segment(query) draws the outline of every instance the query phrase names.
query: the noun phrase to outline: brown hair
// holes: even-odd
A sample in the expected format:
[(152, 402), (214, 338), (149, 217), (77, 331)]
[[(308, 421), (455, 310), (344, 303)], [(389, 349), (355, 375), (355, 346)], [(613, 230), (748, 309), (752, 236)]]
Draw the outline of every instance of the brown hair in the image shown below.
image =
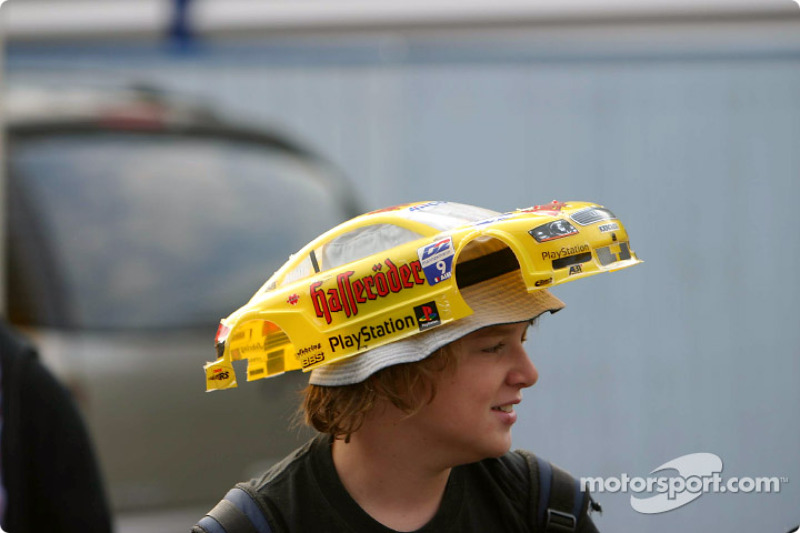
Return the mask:
[(335, 438), (344, 437), (347, 442), (351, 434), (360, 428), (366, 416), (380, 400), (386, 400), (408, 415), (412, 415), (434, 399), (436, 392), (436, 377), (443, 372), (453, 372), (457, 365), (457, 355), (451, 343), (438, 350), (428, 357), (418, 362), (399, 364), (385, 368), (359, 383), (340, 386), (324, 386), (309, 384), (303, 391), (303, 400), (301, 408), (305, 423), (320, 432), (332, 435)]

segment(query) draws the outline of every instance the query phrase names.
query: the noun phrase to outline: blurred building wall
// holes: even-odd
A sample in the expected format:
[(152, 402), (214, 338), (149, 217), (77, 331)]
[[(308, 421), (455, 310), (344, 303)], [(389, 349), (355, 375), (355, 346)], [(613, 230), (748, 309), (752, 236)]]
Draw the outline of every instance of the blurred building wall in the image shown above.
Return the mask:
[(345, 171), (370, 209), (416, 199), (450, 199), (502, 210), (558, 199), (591, 200), (610, 206), (629, 227), (633, 246), (646, 264), (627, 271), (557, 288), (569, 308), (541, 324), (529, 346), (542, 378), (526, 395), (514, 445), (531, 449), (582, 476), (644, 476), (659, 465), (684, 454), (709, 451), (723, 458), (725, 476), (781, 476), (789, 479), (778, 494), (705, 495), (698, 501), (664, 515), (644, 516), (631, 510), (628, 493), (597, 495), (607, 512), (597, 521), (608, 531), (784, 531), (799, 521), (796, 504), (800, 496), (800, 422), (797, 417), (800, 344), (796, 306), (800, 293), (793, 269), (800, 259), (800, 242), (794, 231), (795, 198), (800, 197), (800, 16), (691, 22), (642, 21), (412, 32), (402, 30), (320, 36), (299, 35), (170, 43), (138, 42), (49, 46), (13, 42), (7, 49), (6, 74), (11, 83), (150, 84), (209, 100), (228, 113), (275, 124), (310, 142)]

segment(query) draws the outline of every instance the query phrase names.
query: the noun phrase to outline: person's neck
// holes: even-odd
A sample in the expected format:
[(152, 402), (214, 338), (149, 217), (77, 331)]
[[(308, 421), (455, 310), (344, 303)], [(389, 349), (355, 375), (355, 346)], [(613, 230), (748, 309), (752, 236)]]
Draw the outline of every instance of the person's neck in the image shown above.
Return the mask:
[(334, 440), (332, 450), (333, 461), (337, 472), (347, 491), (365, 512), (384, 525), (398, 531), (414, 531), (429, 522), (439, 509), (452, 468), (442, 463), (438, 464), (422, 440), (403, 431), (402, 424), (383, 421), (369, 420), (356, 432), (352, 434), (349, 442), (340, 439)]

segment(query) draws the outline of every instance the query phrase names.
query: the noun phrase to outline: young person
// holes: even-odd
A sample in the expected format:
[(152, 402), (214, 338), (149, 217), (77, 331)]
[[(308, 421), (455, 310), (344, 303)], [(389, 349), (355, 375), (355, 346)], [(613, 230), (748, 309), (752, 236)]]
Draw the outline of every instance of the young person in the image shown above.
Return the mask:
[(320, 434), (260, 477), (238, 485), (191, 530), (195, 533), (276, 532), (477, 532), (596, 531), (589, 511), (600, 509), (569, 474), (526, 452), (511, 452), (511, 430), (518, 417), (514, 407), (522, 401), (523, 391), (537, 382), (539, 373), (523, 347), (530, 325), (543, 313), (559, 311), (565, 304), (546, 290), (528, 290), (518, 263), (495, 269), (497, 253), (509, 249), (498, 239), (478, 238), (466, 245), (457, 257), (456, 276), (462, 271), (458, 290), (472, 312), (468, 316), (374, 348), (361, 354), (313, 368), (302, 404), (305, 421)]

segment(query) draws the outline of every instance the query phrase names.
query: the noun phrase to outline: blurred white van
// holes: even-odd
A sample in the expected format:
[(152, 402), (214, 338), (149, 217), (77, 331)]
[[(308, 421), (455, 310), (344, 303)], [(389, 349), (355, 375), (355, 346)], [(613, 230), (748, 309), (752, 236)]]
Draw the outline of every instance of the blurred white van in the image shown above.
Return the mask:
[(290, 253), (328, 228), (359, 213), (351, 188), (328, 163), (284, 135), (223, 120), (204, 109), (174, 101), (150, 89), (101, 91), (15, 87), (4, 95), (6, 134), (6, 286), (8, 319), (32, 338), (45, 361), (75, 393), (93, 437), (114, 511), (119, 512), (213, 506), (229, 487), (286, 454), (308, 436), (289, 426), (305, 376), (298, 373), (247, 384), (233, 391), (206, 394), (203, 364), (215, 358), (213, 342), (218, 321), (246, 301)]

